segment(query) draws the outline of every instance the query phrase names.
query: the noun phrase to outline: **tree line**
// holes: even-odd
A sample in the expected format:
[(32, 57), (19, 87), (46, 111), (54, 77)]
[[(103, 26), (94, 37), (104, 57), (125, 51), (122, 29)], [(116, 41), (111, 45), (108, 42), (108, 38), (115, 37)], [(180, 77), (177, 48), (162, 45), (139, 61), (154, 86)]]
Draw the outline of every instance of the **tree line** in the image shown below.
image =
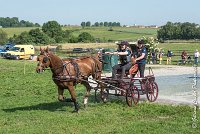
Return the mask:
[(104, 27), (102, 26), (107, 27), (119, 27), (122, 25), (118, 22), (96, 22), (93, 24), (92, 25), (90, 21), (86, 21), (88, 22), (81, 22), (81, 26), (84, 28), (85, 27), (89, 27), (93, 26), (98, 27)]
[(62, 43), (66, 43), (66, 42), (70, 43), (85, 42), (94, 42), (95, 40), (93, 36), (86, 32), (81, 33), (78, 37), (73, 36), (72, 32), (74, 31), (70, 30), (62, 30), (62, 27), (58, 22), (54, 21), (48, 21), (48, 22), (43, 24), (42, 28), (39, 28), (33, 29), (28, 32), (23, 32), (19, 35), (14, 35), (13, 37), (9, 38), (9, 42), (16, 44), (37, 44), (35, 45), (43, 44)]
[(174, 23), (170, 22), (167, 22), (167, 24), (161, 27), (157, 32), (157, 38), (160, 40), (166, 40), (181, 39), (185, 40), (194, 39), (200, 39), (200, 26), (198, 24), (186, 22), (182, 23), (178, 22)]
[(3, 18), (5, 17), (0, 17), (0, 26), (4, 28), (11, 27), (39, 27), (41, 26), (37, 23), (34, 24), (34, 23), (28, 21), (22, 20), (18, 21), (20, 20), (16, 17), (8, 18), (10, 17)]

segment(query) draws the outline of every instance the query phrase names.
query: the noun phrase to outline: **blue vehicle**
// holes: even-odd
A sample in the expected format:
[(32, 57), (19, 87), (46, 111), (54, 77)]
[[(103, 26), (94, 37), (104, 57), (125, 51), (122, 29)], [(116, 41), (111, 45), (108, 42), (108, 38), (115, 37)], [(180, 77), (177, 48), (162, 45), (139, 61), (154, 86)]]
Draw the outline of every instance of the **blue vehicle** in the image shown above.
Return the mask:
[(9, 43), (5, 45), (4, 44), (3, 48), (0, 48), (0, 53), (1, 57), (4, 57), (4, 53), (5, 53), (9, 50), (15, 45), (13, 44)]

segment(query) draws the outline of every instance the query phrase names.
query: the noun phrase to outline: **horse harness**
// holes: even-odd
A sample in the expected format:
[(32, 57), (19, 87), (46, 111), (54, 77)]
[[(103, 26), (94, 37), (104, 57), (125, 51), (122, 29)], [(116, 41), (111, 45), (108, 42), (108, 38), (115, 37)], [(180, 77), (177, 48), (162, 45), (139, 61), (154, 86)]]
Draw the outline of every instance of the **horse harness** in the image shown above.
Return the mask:
[[(70, 61), (68, 62), (64, 62), (63, 60), (63, 66), (62, 66), (59, 68), (63, 67), (63, 69), (62, 73), (61, 73), (57, 75), (52, 77), (53, 80), (61, 81), (64, 82), (75, 81), (76, 84), (82, 81), (84, 81), (88, 82), (88, 76), (86, 76), (82, 74), (81, 73), (77, 62), (75, 60), (77, 59), (70, 59)], [(95, 76), (96, 79), (96, 74), (99, 72), (101, 72), (101, 70), (99, 70), (97, 66), (99, 65), (95, 64), (93, 68), (92, 68), (94, 72)], [(68, 68), (66, 67), (71, 65), (73, 66), (76, 73), (75, 73), (76, 75), (75, 76), (70, 73), (71, 72), (70, 67)], [(95, 60), (92, 56), (91, 58), (95, 61)], [(86, 57), (84, 58), (88, 58), (90, 57)]]

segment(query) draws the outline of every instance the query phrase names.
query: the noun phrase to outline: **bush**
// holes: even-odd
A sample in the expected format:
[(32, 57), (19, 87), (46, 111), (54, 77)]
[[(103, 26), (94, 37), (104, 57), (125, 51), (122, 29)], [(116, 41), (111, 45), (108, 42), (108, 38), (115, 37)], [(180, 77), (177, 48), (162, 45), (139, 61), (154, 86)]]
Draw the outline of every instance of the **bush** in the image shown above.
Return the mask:
[(93, 42), (95, 41), (94, 37), (90, 34), (86, 32), (81, 33), (78, 37), (78, 42), (82, 42), (86, 43)]
[(69, 37), (69, 41), (67, 42), (72, 43), (77, 43), (78, 42), (78, 38), (72, 35)]
[(7, 41), (8, 40), (7, 35), (4, 31), (0, 29), (0, 44), (5, 44)]

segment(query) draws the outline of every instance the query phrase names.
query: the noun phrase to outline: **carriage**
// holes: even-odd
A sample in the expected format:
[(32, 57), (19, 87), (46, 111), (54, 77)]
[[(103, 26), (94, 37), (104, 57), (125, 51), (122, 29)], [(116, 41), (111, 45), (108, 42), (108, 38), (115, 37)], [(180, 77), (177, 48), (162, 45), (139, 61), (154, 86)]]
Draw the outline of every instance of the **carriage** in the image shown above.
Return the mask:
[[(58, 88), (58, 100), (62, 102), (74, 102), (74, 108), (73, 112), (78, 112), (79, 106), (77, 101), (74, 87), (77, 83), (81, 83), (85, 86), (87, 91), (84, 97), (84, 106), (86, 106), (88, 102), (88, 98), (90, 94), (91, 87), (89, 84), (89, 76), (92, 76), (93, 80), (94, 80), (98, 83), (95, 88), (95, 98), (98, 99), (98, 93), (102, 94), (100, 95), (101, 99), (105, 102), (109, 96), (107, 95), (125, 96), (128, 106), (130, 106), (138, 104), (141, 95), (146, 94), (148, 101), (152, 102), (156, 100), (158, 96), (158, 86), (156, 82), (155, 83), (155, 78), (153, 72), (151, 68), (149, 68), (149, 74), (143, 78), (141, 78), (138, 76), (132, 77), (128, 70), (125, 77), (122, 79), (114, 79), (111, 77), (101, 77), (102, 69), (101, 65), (103, 64), (99, 61), (98, 57), (94, 57), (90, 56), (73, 59), (70, 58), (62, 59), (51, 52), (47, 49), (40, 49), (40, 54), (37, 58), (38, 63), (36, 68), (36, 72), (39, 73), (43, 72), (46, 68), (50, 68), (52, 73), (52, 78), (54, 82)], [(66, 89), (70, 92), (71, 98), (67, 98), (67, 100), (64, 96), (64, 89)], [(120, 76), (120, 73), (116, 74)]]
[[(120, 73), (117, 73), (118, 78), (116, 79), (111, 78), (113, 77), (107, 77), (105, 76), (100, 79), (102, 80), (97, 82), (102, 84), (104, 88), (103, 94), (104, 94), (103, 102), (106, 102), (109, 97), (109, 95), (120, 96), (124, 96), (129, 107), (130, 106), (137, 105), (140, 99), (140, 96), (145, 94), (149, 102), (155, 102), (158, 96), (158, 86), (155, 80), (155, 77), (153, 71), (151, 67), (149, 67), (148, 70), (148, 75), (143, 78), (139, 77), (139, 76), (138, 72), (133, 78), (129, 73), (129, 71), (126, 71), (126, 74), (124, 78), (122, 79), (120, 79)], [(96, 84), (98, 85), (95, 87), (94, 88), (95, 92), (95, 96), (96, 102), (99, 98), (100, 90), (100, 84)]]

